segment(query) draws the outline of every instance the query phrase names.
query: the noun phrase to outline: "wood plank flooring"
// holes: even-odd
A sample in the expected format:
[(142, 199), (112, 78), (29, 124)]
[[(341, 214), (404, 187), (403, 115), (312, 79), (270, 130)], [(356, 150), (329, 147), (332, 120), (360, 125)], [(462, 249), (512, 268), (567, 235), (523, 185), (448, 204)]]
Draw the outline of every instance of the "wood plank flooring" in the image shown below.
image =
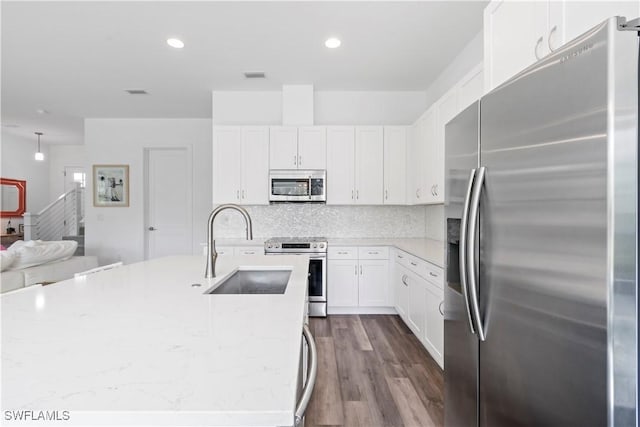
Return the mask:
[(314, 392), (306, 413), (305, 425), (309, 427), (320, 426), (364, 426), (368, 427), (387, 426), (443, 426), (444, 416), (443, 406), (444, 384), (443, 372), (418, 340), (398, 316), (390, 315), (332, 315), (325, 318), (310, 318), (310, 327), (315, 339), (318, 351), (318, 373)]

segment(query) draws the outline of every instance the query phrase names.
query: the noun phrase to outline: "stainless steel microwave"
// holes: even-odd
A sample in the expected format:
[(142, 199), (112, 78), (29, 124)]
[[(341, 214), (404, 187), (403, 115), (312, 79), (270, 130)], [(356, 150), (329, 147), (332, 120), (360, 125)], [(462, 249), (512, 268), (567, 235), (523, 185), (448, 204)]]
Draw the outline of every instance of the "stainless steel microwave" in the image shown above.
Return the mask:
[(326, 170), (276, 170), (272, 169), (270, 172), (270, 202), (326, 202)]

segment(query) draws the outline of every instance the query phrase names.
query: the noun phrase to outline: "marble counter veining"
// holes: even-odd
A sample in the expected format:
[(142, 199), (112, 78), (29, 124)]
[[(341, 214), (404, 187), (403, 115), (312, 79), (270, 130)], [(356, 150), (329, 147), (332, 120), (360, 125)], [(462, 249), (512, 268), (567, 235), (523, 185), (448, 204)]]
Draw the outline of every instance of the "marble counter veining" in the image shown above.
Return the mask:
[(328, 242), (330, 246), (392, 246), (409, 253), (439, 267), (444, 268), (445, 241), (422, 238), (376, 238), (344, 239), (330, 238)]
[[(0, 297), (2, 309), (2, 390), (1, 405), (3, 410), (69, 410), (69, 420), (55, 424), (67, 425), (292, 425), (295, 410), (301, 338), (306, 294), (307, 256), (269, 256), (220, 257), (217, 267), (218, 279), (204, 279), (204, 256), (174, 256), (124, 266), (120, 268)], [(204, 295), (206, 291), (239, 265), (282, 267), (293, 270), (285, 293), (281, 295)], [(30, 425), (23, 422), (5, 420), (6, 425)]]

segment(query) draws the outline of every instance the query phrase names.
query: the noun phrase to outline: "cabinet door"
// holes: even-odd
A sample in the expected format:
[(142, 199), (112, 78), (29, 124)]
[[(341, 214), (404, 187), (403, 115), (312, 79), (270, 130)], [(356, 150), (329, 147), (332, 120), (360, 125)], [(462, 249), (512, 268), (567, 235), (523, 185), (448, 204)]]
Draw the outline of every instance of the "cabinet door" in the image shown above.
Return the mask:
[(328, 260), (327, 265), (327, 304), (331, 307), (354, 307), (358, 306), (358, 265), (357, 260)]
[(351, 204), (355, 203), (355, 132), (353, 127), (328, 127), (327, 132), (327, 204), (336, 204), (340, 205)]
[(484, 77), (482, 63), (480, 63), (469, 72), (460, 82), (458, 86), (458, 112), (463, 110), (476, 101), (484, 94)]
[(389, 284), (388, 279), (388, 260), (359, 260), (359, 306), (372, 306), (379, 307), (390, 306), (388, 298), (388, 288)]
[(302, 127), (298, 129), (298, 169), (326, 169), (326, 129), (323, 127)]
[(269, 135), (267, 127), (243, 127), (242, 132), (242, 176), (241, 203), (254, 205), (263, 204), (269, 204), (269, 164), (268, 160), (269, 154)]
[(241, 187), (242, 183), (241, 168), (241, 160), (242, 132), (240, 127), (214, 127), (213, 134), (213, 199), (213, 204), (234, 203), (239, 203), (241, 200)]
[(430, 284), (426, 284), (425, 301), (426, 312), (425, 325), (425, 330), (423, 340), (428, 350), (441, 367), (443, 367), (444, 335), (444, 303), (443, 290), (436, 287)]
[(415, 335), (421, 339), (424, 335), (425, 328), (426, 306), (426, 282), (413, 274), (407, 274), (408, 290), (408, 325)]
[(640, 16), (640, 2), (636, 1), (610, 1), (551, 1), (549, 13), (549, 26), (547, 38), (550, 36), (549, 47), (554, 50), (558, 48), (563, 44), (577, 37), (607, 19), (613, 16), (623, 16), (630, 19)]
[(536, 53), (540, 58), (546, 54), (545, 46), (547, 46), (546, 31), (548, 16), (548, 1), (522, 1), (494, 0), (484, 10), (484, 55), (485, 91), (490, 91), (537, 60)]
[(429, 175), (428, 188), (426, 189), (429, 202), (436, 203), (440, 203), (444, 202), (444, 163), (445, 125), (458, 114), (457, 91), (455, 88), (445, 94), (436, 104), (436, 116), (435, 137), (429, 147)]
[(373, 126), (369, 127), (356, 127), (356, 204), (362, 204), (373, 205), (382, 204), (383, 200), (382, 196), (384, 183), (383, 180), (383, 128), (378, 126)]
[(383, 203), (402, 205), (406, 204), (406, 185), (407, 179), (406, 175), (407, 145), (407, 127), (384, 127), (384, 196)]
[(408, 310), (408, 301), (409, 296), (408, 287), (408, 278), (406, 269), (396, 262), (394, 280), (395, 293), (395, 308), (398, 313), (405, 322), (408, 322), (407, 314)]
[(296, 169), (298, 166), (297, 139), (298, 132), (296, 127), (271, 127), (270, 132), (269, 165), (270, 169)]

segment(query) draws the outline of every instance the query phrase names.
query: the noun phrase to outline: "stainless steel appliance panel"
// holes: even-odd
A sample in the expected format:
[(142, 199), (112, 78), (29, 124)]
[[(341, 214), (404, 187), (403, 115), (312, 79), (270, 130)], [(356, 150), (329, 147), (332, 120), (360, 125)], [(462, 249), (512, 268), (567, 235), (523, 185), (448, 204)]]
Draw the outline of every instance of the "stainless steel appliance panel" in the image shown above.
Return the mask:
[(480, 246), (479, 281), (480, 305), (486, 337), (480, 346), (480, 425), (485, 427), (558, 425), (567, 426), (602, 426), (607, 424), (607, 116), (608, 109), (607, 80), (608, 30), (607, 25), (598, 27), (514, 78), (482, 99), (480, 163), (486, 167), (485, 183), (480, 203)]
[(476, 101), (445, 126), (445, 134), (445, 218), (447, 249), (445, 264), (445, 319), (444, 323), (445, 335), (444, 347), (445, 365), (445, 426), (460, 427), (476, 426), (478, 422), (478, 394), (479, 344), (477, 338), (471, 331), (469, 321), (468, 304), (461, 286), (461, 276), (459, 268), (460, 228), (463, 206), (471, 170), (478, 167), (479, 155), (479, 125), (480, 103)]

